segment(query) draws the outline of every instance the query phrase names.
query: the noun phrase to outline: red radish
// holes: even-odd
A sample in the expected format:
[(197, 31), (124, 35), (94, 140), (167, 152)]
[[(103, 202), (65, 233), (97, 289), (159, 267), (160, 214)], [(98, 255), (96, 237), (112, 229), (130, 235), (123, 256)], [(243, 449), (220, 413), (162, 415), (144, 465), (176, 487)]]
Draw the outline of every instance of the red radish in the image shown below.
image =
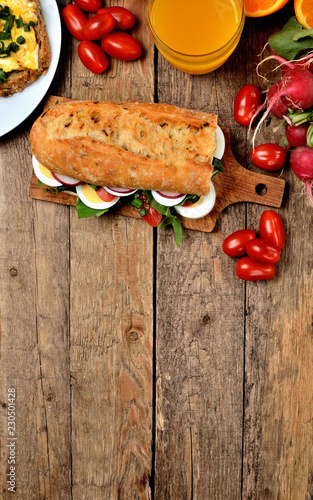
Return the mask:
[(252, 118), (251, 123), (262, 109), (267, 105), (267, 109), (263, 115), (256, 128), (253, 137), (253, 142), (260, 127), (270, 112), (277, 111), (275, 115), (281, 118), (283, 117), (284, 110), (288, 110), (287, 108), (299, 110), (304, 110), (311, 107), (313, 104), (313, 74), (309, 70), (297, 67), (293, 67), (284, 74), (279, 82), (277, 82), (270, 88), (265, 101), (262, 106), (260, 106)]
[(81, 184), (81, 181), (74, 179), (70, 177), (52, 172), (51, 172), (54, 178), (61, 183), (66, 186), (76, 186)]
[(286, 130), (286, 137), (290, 146), (292, 147), (296, 147), (306, 145), (307, 139), (307, 132), (309, 127), (309, 123), (304, 123), (297, 126), (287, 125)]
[(296, 176), (306, 184), (307, 192), (310, 203), (313, 204), (312, 190), (313, 178), (313, 148), (308, 146), (300, 146), (295, 148), (292, 152), (290, 156), (290, 165), (292, 169)]
[(125, 188), (111, 188), (105, 187), (106, 190), (110, 193), (115, 195), (124, 196), (128, 196), (135, 193), (138, 190), (134, 189), (136, 190)]

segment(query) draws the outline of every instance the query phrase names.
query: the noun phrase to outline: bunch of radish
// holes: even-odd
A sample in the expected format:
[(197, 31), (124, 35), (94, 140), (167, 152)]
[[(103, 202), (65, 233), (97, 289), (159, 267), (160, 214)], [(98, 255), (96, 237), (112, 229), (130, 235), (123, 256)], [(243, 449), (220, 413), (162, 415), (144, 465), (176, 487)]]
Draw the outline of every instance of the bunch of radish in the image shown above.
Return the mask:
[(313, 204), (312, 190), (313, 178), (313, 51), (300, 59), (292, 61), (288, 61), (275, 54), (265, 60), (275, 58), (279, 63), (281, 70), (281, 79), (273, 84), (269, 89), (266, 95), (265, 101), (261, 104), (252, 108), (248, 127), (252, 125), (262, 110), (262, 116), (255, 129), (252, 140), (253, 146), (257, 134), (262, 124), (266, 119), (270, 113), (277, 118), (285, 120), (287, 124), (286, 131), (286, 138), (288, 142), (287, 151), (292, 148), (290, 156), (290, 165), (296, 176), (306, 184), (309, 201)]

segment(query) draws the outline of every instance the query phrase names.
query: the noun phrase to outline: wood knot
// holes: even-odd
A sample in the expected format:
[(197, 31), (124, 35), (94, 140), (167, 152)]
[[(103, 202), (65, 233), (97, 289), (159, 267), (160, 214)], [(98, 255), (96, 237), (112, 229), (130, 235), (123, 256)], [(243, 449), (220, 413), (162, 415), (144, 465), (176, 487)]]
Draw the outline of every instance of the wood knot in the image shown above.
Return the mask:
[(205, 325), (207, 325), (211, 320), (210, 316), (207, 314), (203, 317), (203, 318), (202, 320)]
[(133, 330), (132, 330), (127, 333), (128, 340), (132, 341), (130, 342), (135, 342), (137, 341), (139, 336), (137, 331)]
[(16, 277), (18, 274), (18, 272), (16, 268), (12, 267), (9, 271), (11, 277)]
[(2, 404), (3, 409), (4, 408), (8, 407), (7, 406), (5, 402), (3, 403)]

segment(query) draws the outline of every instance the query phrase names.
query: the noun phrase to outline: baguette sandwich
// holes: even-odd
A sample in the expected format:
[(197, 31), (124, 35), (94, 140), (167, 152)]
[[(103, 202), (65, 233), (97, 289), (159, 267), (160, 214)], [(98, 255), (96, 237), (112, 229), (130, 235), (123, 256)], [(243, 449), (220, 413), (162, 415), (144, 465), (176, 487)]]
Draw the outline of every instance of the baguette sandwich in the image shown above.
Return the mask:
[(13, 94), (21, 91), (32, 83), (41, 75), (45, 74), (49, 67), (51, 59), (51, 55), (48, 37), (45, 22), (42, 15), (39, 0), (0, 0), (0, 97), (7, 97)]
[(71, 101), (51, 107), (36, 120), (32, 127), (30, 137), (33, 153), (39, 162), (50, 170), (91, 184), (134, 189), (162, 190), (199, 195), (207, 195), (210, 190), (210, 181), (213, 170), (212, 162), (216, 147), (215, 132), (217, 125), (217, 117), (210, 114), (187, 110), (170, 105), (132, 102), (116, 102)]
[[(220, 161), (224, 146), (224, 136), (217, 124), (217, 115), (197, 111), (193, 111), (165, 104), (129, 102), (68, 101), (50, 107), (34, 122), (30, 134), (34, 168), (38, 179), (44, 184), (66, 190), (69, 185), (81, 201), (92, 209), (108, 209), (122, 197), (127, 197), (129, 203), (141, 210), (140, 214), (148, 222), (147, 208), (154, 207), (160, 216), (166, 216), (167, 222), (177, 227), (177, 217), (173, 215), (172, 208), (181, 215), (192, 218), (201, 218), (212, 210), (215, 200), (215, 190), (210, 178), (222, 169)], [(52, 183), (47, 179), (47, 175), (52, 177)], [(88, 189), (91, 197), (86, 199)], [(85, 217), (92, 215), (83, 211)]]

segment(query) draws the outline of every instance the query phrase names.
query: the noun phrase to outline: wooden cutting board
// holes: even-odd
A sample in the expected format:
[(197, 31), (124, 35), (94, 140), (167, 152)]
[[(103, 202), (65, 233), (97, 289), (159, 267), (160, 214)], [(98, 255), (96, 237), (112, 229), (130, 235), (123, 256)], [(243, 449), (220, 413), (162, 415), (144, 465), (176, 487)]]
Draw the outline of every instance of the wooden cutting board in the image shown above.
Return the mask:
[[(189, 219), (181, 217), (182, 226), (189, 229), (207, 232), (211, 232), (214, 228), (218, 217), (225, 208), (230, 205), (239, 202), (250, 202), (277, 208), (281, 206), (285, 185), (285, 180), (249, 171), (238, 163), (232, 154), (229, 129), (222, 127), (225, 138), (226, 147), (222, 161), (224, 172), (216, 175), (212, 181), (216, 191), (216, 201), (213, 211), (202, 219)], [(52, 191), (48, 193), (38, 185), (36, 176), (33, 174), (30, 187), (30, 197), (35, 199), (76, 206), (76, 196), (62, 192), (57, 194)], [(112, 208), (112, 213), (137, 218), (141, 218), (137, 209), (131, 206), (126, 205), (118, 208)], [(45, 108), (55, 104), (65, 102), (71, 100), (66, 98), (54, 96), (50, 96), (46, 101)]]

